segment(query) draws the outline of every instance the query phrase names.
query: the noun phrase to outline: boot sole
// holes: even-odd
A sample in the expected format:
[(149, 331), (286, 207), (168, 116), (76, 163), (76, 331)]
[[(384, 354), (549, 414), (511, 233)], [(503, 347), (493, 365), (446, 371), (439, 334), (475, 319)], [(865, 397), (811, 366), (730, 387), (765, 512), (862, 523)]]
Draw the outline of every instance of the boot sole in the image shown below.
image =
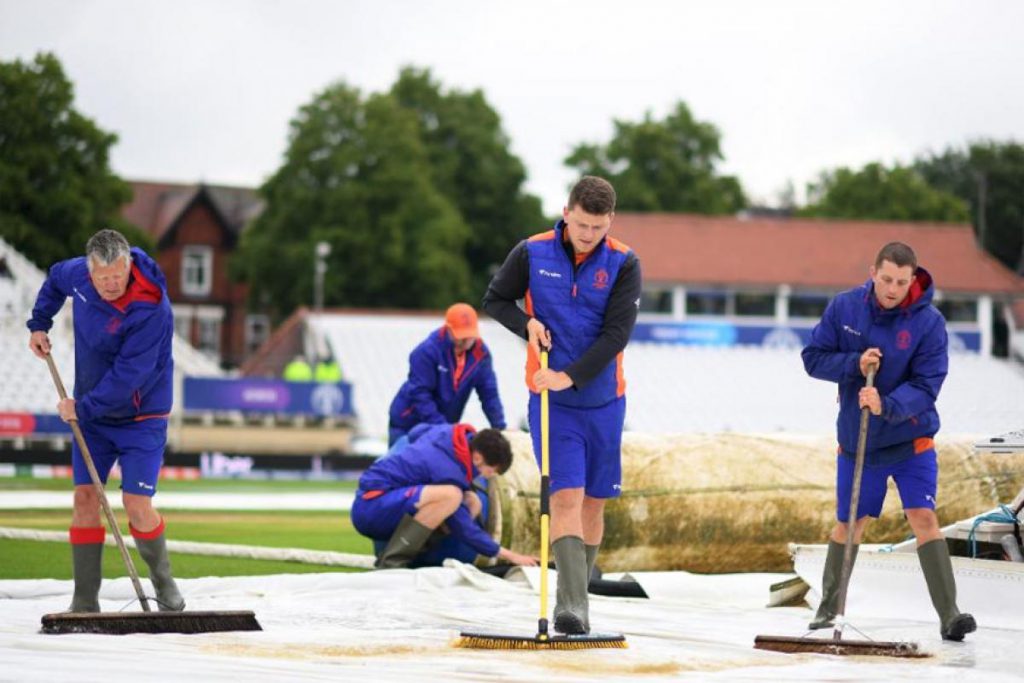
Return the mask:
[(567, 635), (583, 635), (588, 633), (589, 629), (585, 627), (580, 618), (573, 614), (566, 612), (555, 617), (554, 624), (554, 628), (556, 632)]
[(972, 615), (968, 614), (960, 614), (953, 622), (948, 632), (944, 630), (941, 634), (943, 640), (958, 642), (962, 641), (967, 634), (974, 632), (977, 628), (976, 622)]

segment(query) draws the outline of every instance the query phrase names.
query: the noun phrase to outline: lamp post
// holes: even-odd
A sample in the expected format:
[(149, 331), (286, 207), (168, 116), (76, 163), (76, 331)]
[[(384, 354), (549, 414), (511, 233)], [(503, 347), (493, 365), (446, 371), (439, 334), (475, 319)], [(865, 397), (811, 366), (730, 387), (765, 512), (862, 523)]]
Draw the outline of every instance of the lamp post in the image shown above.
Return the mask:
[(314, 310), (318, 311), (322, 310), (323, 304), (323, 299), (324, 277), (327, 269), (326, 258), (331, 253), (331, 245), (325, 241), (321, 241), (316, 244), (315, 251)]

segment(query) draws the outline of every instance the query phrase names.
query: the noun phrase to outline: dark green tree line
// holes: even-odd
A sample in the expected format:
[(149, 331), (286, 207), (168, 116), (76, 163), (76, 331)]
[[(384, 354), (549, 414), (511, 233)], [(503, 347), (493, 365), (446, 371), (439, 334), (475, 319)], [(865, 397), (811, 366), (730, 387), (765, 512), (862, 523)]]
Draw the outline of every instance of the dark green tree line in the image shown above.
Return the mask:
[(102, 130), (90, 119), (75, 110), (73, 88), (57, 58), (44, 52), (30, 61), (0, 62), (0, 235), (43, 269), (58, 260), (81, 254), (89, 237), (102, 228), (114, 228), (123, 231), (130, 241), (146, 248), (153, 247), (149, 237), (119, 217), (119, 208), (132, 198), (130, 186), (114, 175), (109, 166), (109, 154), (117, 136)]

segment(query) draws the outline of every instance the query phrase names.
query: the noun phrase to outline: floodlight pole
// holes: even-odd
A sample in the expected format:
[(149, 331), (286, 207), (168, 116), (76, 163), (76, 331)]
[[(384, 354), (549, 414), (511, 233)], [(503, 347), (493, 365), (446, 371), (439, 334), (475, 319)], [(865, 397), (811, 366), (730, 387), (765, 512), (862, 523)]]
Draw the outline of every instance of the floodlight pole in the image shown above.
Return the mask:
[(331, 253), (331, 245), (324, 241), (320, 241), (315, 245), (314, 296), (314, 310), (319, 311), (323, 309), (324, 285), (324, 277), (327, 269), (326, 258)]

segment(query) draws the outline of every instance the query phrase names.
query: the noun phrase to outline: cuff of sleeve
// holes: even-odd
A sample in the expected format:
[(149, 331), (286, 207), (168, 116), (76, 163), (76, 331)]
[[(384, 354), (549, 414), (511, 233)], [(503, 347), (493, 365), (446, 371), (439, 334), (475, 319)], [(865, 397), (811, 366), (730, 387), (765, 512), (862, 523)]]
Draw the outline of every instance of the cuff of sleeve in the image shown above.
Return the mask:
[(30, 332), (36, 332), (40, 331), (47, 332), (51, 329), (53, 323), (47, 323), (35, 320), (31, 320), (26, 323), (26, 325)]

